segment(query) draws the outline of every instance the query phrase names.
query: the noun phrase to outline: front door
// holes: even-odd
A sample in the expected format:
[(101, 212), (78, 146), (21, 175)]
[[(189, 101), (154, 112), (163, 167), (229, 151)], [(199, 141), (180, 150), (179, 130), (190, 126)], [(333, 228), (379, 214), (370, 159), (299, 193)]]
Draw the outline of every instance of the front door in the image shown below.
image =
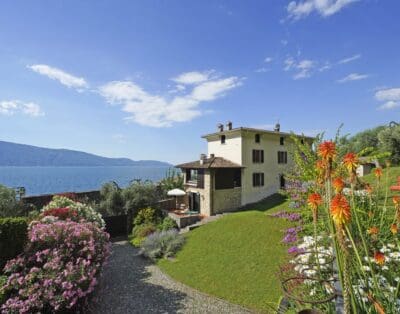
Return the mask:
[(200, 211), (200, 195), (199, 193), (195, 193), (191, 192), (189, 196), (189, 206), (191, 211), (201, 212)]

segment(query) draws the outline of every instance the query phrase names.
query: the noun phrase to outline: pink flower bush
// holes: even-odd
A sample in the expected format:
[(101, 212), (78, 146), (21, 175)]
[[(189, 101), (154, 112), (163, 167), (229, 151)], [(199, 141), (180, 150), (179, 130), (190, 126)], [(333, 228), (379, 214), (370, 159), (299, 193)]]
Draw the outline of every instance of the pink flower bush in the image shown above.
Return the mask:
[(90, 206), (73, 200), (69, 198), (64, 196), (57, 195), (53, 197), (52, 201), (41, 210), (41, 218), (49, 216), (55, 216), (62, 220), (69, 219), (79, 222), (79, 221), (84, 220), (88, 222), (92, 222), (96, 224), (101, 228), (105, 228), (105, 223), (100, 213), (98, 212)]
[(65, 309), (74, 309), (86, 296), (92, 292), (97, 282), (96, 278), (99, 274), (104, 263), (109, 254), (110, 247), (108, 234), (103, 231), (98, 225), (90, 222), (79, 222), (57, 220), (51, 223), (36, 222), (31, 225), (28, 232), (29, 242), (24, 253), (15, 259), (8, 262), (4, 269), (5, 274), (9, 276), (6, 285), (3, 287), (8, 300), (1, 307), (2, 313), (58, 312)]

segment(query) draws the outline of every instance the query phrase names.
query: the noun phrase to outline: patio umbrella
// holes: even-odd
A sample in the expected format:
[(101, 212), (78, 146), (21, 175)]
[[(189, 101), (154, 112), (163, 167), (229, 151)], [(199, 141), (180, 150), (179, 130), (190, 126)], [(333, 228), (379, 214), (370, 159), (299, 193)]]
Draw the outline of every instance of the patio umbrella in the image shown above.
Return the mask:
[(176, 200), (176, 207), (178, 207), (177, 200), (177, 196), (182, 196), (186, 195), (186, 192), (180, 189), (176, 188), (177, 189), (173, 189), (167, 192), (167, 195), (170, 196), (175, 196)]

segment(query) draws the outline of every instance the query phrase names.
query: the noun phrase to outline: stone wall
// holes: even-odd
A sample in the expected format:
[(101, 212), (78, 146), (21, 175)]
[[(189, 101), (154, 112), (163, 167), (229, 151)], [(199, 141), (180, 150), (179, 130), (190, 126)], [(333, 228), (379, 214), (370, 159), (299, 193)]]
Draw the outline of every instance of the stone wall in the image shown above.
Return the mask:
[(213, 210), (212, 214), (218, 214), (224, 212), (233, 211), (241, 207), (241, 197), (242, 191), (241, 186), (237, 188), (220, 190), (213, 190)]

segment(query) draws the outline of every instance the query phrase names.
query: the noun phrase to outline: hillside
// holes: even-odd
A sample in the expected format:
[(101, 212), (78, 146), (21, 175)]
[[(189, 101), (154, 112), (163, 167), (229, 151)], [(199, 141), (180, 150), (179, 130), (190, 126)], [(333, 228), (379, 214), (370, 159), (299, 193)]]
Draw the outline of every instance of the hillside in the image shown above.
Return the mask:
[(126, 158), (108, 158), (84, 152), (65, 149), (55, 149), (43, 148), (29, 145), (0, 141), (0, 166), (87, 166), (127, 166), (150, 167), (164, 167), (172, 166), (168, 163), (151, 160), (142, 160), (136, 161)]

